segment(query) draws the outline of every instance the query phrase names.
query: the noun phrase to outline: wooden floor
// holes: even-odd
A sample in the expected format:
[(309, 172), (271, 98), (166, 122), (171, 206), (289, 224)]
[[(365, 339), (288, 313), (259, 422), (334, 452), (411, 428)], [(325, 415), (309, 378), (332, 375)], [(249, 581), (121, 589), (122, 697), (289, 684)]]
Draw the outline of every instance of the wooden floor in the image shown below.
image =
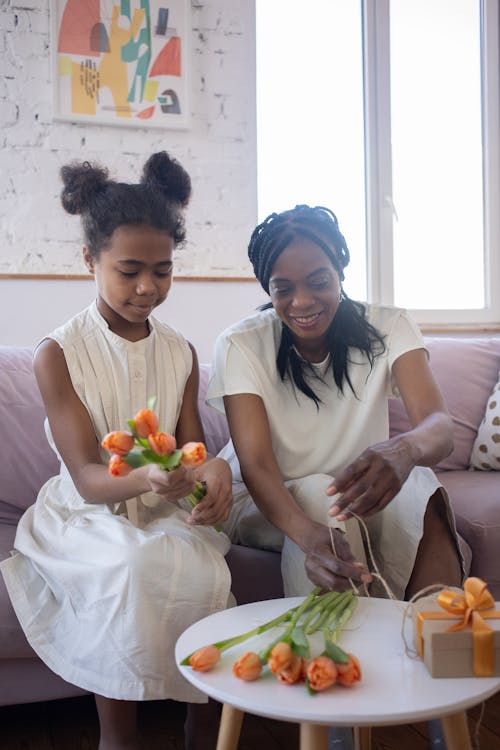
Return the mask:
[[(0, 750), (96, 750), (98, 742), (98, 724), (93, 698), (89, 696), (42, 703), (0, 708)], [(184, 705), (169, 701), (156, 701), (141, 704), (139, 714), (146, 750), (184, 750), (183, 736)], [(239, 750), (298, 750), (298, 730), (296, 725), (246, 715), (243, 724)], [(373, 729), (372, 750), (428, 750), (427, 723), (392, 727)], [(484, 711), (479, 728), (477, 723), (481, 710), (480, 705), (468, 712), (471, 737), (478, 736), (479, 744), (474, 746), (475, 750), (500, 750), (500, 692), (484, 703)]]

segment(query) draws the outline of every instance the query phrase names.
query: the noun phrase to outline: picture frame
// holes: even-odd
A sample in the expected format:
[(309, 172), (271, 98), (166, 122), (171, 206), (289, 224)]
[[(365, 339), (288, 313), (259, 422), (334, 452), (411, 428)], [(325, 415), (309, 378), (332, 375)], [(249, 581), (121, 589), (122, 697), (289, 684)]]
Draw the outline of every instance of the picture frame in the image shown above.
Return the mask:
[(50, 0), (51, 32), (50, 36), (53, 98), (53, 119), (58, 120), (118, 126), (169, 129), (187, 129), (189, 122), (189, 39), (191, 31), (190, 2), (185, 0), (69, 0)]

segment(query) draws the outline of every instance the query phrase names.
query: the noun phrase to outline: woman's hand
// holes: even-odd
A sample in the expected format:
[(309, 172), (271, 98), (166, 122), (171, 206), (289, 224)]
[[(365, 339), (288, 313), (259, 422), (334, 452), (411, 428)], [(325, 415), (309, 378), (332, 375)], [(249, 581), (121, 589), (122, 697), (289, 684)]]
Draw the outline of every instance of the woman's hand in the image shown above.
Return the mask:
[(313, 583), (327, 590), (344, 591), (351, 588), (350, 578), (355, 584), (370, 583), (372, 579), (371, 575), (362, 564), (355, 561), (344, 533), (338, 529), (332, 529), (336, 555), (334, 554), (329, 528), (318, 523), (315, 532), (315, 542), (312, 548), (306, 551), (306, 557), (305, 566), (307, 575)]
[(372, 446), (361, 453), (356, 459), (337, 475), (332, 484), (327, 488), (326, 493), (331, 496), (340, 494), (329, 510), (329, 515), (334, 516), (341, 522), (354, 514), (361, 517), (370, 516), (386, 507), (391, 500), (397, 495), (415, 465), (410, 448), (403, 435)]
[(192, 511), (188, 519), (188, 523), (199, 525), (215, 525), (228, 519), (232, 504), (232, 474), (229, 465), (223, 458), (213, 458), (208, 460), (196, 470), (196, 478), (206, 484), (206, 494)]
[(195, 481), (195, 473), (194, 469), (181, 465), (173, 471), (166, 471), (160, 468), (158, 464), (149, 464), (136, 470), (138, 472), (144, 472), (150, 490), (170, 501), (178, 500), (188, 495), (194, 489)]
[(386, 507), (397, 494), (415, 466), (434, 466), (453, 450), (453, 425), (439, 388), (432, 374), (424, 348), (410, 351), (397, 358), (392, 367), (392, 376), (403, 400), (412, 429), (393, 438), (368, 448), (341, 472), (337, 476), (326, 492), (332, 496), (340, 492), (341, 497), (335, 500), (329, 512), (339, 520), (345, 520), (354, 513), (360, 517), (372, 515)]

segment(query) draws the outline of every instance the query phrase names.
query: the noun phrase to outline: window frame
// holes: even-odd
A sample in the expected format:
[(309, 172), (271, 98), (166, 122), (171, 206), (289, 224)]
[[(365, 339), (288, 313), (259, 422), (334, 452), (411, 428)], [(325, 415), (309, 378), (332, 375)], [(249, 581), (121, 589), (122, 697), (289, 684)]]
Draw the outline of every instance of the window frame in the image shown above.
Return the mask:
[[(392, 305), (394, 301), (393, 282), (393, 227), (394, 213), (392, 182), (390, 75), (390, 0), (362, 0), (362, 32), (365, 147), (365, 183), (367, 282), (367, 298), (369, 302)], [(429, 330), (433, 328), (497, 328), (500, 323), (500, 194), (500, 102), (499, 5), (497, 0), (477, 0), (480, 4), (482, 140), (483, 146), (483, 225), (485, 264), (485, 307), (479, 310), (463, 309), (411, 309), (412, 314), (419, 323)], [(466, 256), (458, 262), (468, 262)]]

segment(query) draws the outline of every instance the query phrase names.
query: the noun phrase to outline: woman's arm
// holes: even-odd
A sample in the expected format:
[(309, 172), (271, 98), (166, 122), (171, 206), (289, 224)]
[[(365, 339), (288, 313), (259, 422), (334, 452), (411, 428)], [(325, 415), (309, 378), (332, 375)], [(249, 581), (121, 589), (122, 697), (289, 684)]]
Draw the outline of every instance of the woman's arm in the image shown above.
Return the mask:
[(367, 571), (356, 563), (341, 532), (335, 531), (337, 552), (342, 559), (333, 556), (328, 526), (313, 521), (306, 516), (284, 484), (272, 447), (269, 425), (264, 404), (259, 396), (252, 394), (240, 394), (223, 397), (232, 440), (239, 459), (243, 479), (256, 504), (266, 518), (299, 546), (306, 553), (306, 566), (309, 577), (313, 582), (326, 588), (342, 589), (350, 586), (348, 578), (360, 582)]
[[(215, 525), (224, 521), (228, 518), (232, 505), (232, 477), (230, 467), (224, 459), (209, 457), (206, 462), (195, 470), (195, 478), (206, 483), (206, 494), (202, 500), (192, 511), (187, 521), (194, 525)], [(198, 408), (199, 372), (198, 358), (194, 348), (190, 343), (193, 359), (192, 369), (186, 384), (176, 431), (176, 440), (179, 447), (190, 441), (203, 442), (205, 438)]]
[(35, 373), (46, 411), (55, 443), (80, 495), (89, 503), (111, 503), (123, 501), (152, 490), (172, 500), (181, 498), (192, 490), (194, 482), (194, 472), (182, 466), (174, 472), (166, 473), (153, 464), (138, 468), (124, 477), (111, 477), (102, 461), (96, 435), (88, 412), (73, 388), (63, 351), (53, 339), (46, 339), (37, 348), (34, 358)]
[(415, 466), (434, 466), (453, 450), (453, 425), (441, 393), (430, 368), (425, 350), (419, 349), (402, 354), (393, 364), (392, 373), (402, 398), (412, 426), (410, 430), (367, 449), (339, 474), (327, 491), (328, 495), (343, 494), (329, 511), (340, 520), (348, 519), (350, 511), (360, 516), (372, 515), (385, 507), (396, 495)]

